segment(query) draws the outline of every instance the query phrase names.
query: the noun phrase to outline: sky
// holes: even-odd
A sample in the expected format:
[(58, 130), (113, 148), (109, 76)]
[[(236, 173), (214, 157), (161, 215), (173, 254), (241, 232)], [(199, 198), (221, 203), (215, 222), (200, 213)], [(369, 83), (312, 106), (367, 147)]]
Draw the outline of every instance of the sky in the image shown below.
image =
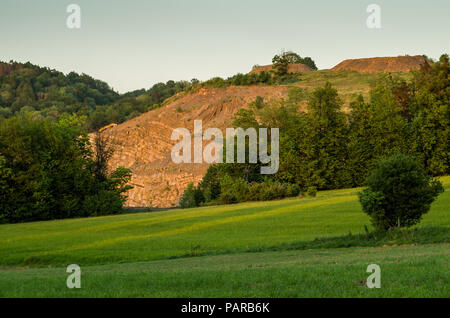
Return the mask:
[[(88, 74), (107, 83), (119, 93), (143, 88), (147, 89), (156, 83), (171, 80), (206, 80), (215, 76), (228, 77), (238, 73), (247, 73), (255, 64), (264, 65), (270, 64), (273, 56), (283, 50), (292, 50), (302, 56), (311, 56), (320, 70), (330, 68), (345, 59), (380, 56), (421, 55), (437, 58), (444, 53), (450, 53), (450, 0), (421, 1), (415, 0), (307, 0), (126, 0), (0, 0), (0, 61), (30, 62), (67, 73), (71, 71)], [(68, 29), (66, 22), (69, 15), (66, 11), (69, 4), (78, 4), (81, 10), (81, 28)], [(378, 4), (381, 10), (381, 28), (368, 28), (366, 22), (370, 14), (366, 11), (369, 4)]]

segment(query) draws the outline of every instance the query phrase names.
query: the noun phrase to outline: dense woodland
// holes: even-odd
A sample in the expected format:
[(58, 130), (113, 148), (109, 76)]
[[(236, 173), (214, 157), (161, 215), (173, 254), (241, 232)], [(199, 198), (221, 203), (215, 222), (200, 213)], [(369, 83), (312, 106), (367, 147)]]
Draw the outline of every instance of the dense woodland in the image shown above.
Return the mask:
[(72, 72), (66, 75), (58, 71), (34, 65), (30, 63), (18, 63), (12, 61), (8, 63), (0, 62), (0, 118), (8, 118), (22, 114), (28, 114), (36, 118), (56, 121), (67, 115), (76, 114), (87, 118), (86, 123), (89, 131), (93, 131), (112, 123), (121, 123), (154, 108), (160, 107), (164, 100), (183, 90), (193, 83), (185, 81), (170, 81), (156, 84), (148, 90), (142, 89), (120, 95), (111, 88), (104, 82), (93, 78), (88, 75)]
[(12, 117), (0, 121), (0, 223), (7, 223), (112, 214), (121, 212), (126, 199), (125, 192), (131, 188), (127, 184), (131, 177), (131, 170), (121, 167), (109, 172), (108, 161), (112, 153), (107, 140), (99, 134), (91, 145), (83, 120), (75, 115), (65, 116), (57, 121), (34, 118), (27, 114)]
[[(408, 82), (388, 74), (370, 91), (370, 100), (366, 100), (361, 96), (351, 103), (349, 112), (344, 112), (338, 93), (329, 83), (310, 92), (292, 87), (286, 100), (265, 102), (262, 98), (257, 98), (248, 109), (241, 109), (236, 113), (233, 123), (234, 127), (250, 128), (280, 128), (280, 167), (276, 174), (263, 177), (259, 172), (259, 164), (217, 164), (210, 166), (204, 178), (197, 187), (190, 185), (181, 199), (181, 205), (186, 207), (207, 204), (222, 204), (252, 200), (273, 199), (296, 195), (300, 192), (313, 195), (317, 190), (347, 188), (364, 185), (367, 176), (379, 160), (397, 153), (406, 154), (416, 159), (430, 176), (450, 174), (450, 71), (448, 55), (442, 55), (439, 61), (430, 66), (425, 64), (421, 70), (413, 71), (413, 79)], [(307, 111), (301, 111), (300, 104), (307, 101)]]

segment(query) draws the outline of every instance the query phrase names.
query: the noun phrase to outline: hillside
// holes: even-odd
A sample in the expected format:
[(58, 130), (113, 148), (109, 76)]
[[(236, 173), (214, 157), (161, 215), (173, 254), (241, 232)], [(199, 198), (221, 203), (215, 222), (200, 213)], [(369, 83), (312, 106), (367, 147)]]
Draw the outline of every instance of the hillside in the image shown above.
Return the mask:
[[(0, 116), (8, 117), (16, 112), (25, 111), (21, 108), (25, 107), (28, 111), (32, 110), (41, 111), (47, 109), (53, 112), (76, 112), (83, 108), (91, 108), (97, 105), (104, 105), (112, 103), (119, 99), (119, 94), (117, 93), (104, 82), (93, 78), (85, 74), (79, 74), (72, 72), (66, 75), (56, 70), (27, 63), (12, 62), (8, 63), (0, 62), (0, 107), (2, 110)], [(41, 114), (47, 115), (46, 111)]]
[(331, 69), (335, 71), (344, 70), (349, 70), (361, 72), (375, 73), (380, 72), (405, 72), (409, 71), (413, 69), (418, 69), (426, 63), (429, 64), (428, 60), (423, 57), (424, 56), (409, 56), (387, 57), (364, 58), (358, 59), (351, 59), (345, 60), (340, 63)]
[[(229, 86), (221, 88), (202, 88), (194, 92), (180, 93), (167, 100), (162, 107), (148, 112), (138, 117), (105, 131), (104, 134), (111, 137), (112, 145), (116, 150), (113, 156), (111, 168), (115, 168), (120, 165), (131, 168), (133, 172), (132, 184), (135, 188), (128, 192), (129, 198), (126, 206), (172, 207), (177, 205), (179, 199), (189, 182), (199, 182), (207, 170), (208, 164), (173, 164), (170, 154), (172, 147), (175, 143), (169, 139), (174, 128), (184, 127), (192, 131), (194, 119), (199, 119), (203, 120), (203, 128), (216, 127), (222, 129), (231, 125), (232, 117), (235, 112), (260, 96), (267, 100), (285, 98), (290, 87), (298, 87), (308, 91), (323, 85), (328, 81), (337, 88), (344, 101), (344, 108), (361, 93), (366, 98), (371, 87), (379, 78), (380, 74), (364, 74), (351, 71), (339, 71), (324, 70), (304, 73), (298, 81), (289, 85), (262, 86)], [(404, 73), (399, 73), (400, 77), (407, 78), (410, 74)]]
[[(306, 65), (302, 64), (289, 64), (288, 67), (288, 73), (301, 73), (314, 71), (311, 68)], [(265, 72), (269, 72), (273, 70), (273, 66), (271, 63), (270, 65), (260, 66), (254, 68), (248, 73), (251, 74), (258, 74), (264, 71)]]
[(121, 123), (149, 110), (159, 107), (164, 100), (183, 90), (192, 84), (186, 81), (169, 81), (165, 83), (157, 83), (147, 90), (142, 89), (126, 93), (121, 95), (116, 92), (106, 83), (85, 74), (80, 74), (73, 72), (66, 74), (47, 67), (41, 67), (28, 62), (24, 63), (13, 62), (7, 63), (0, 61), (0, 119), (28, 113), (35, 117), (52, 120), (59, 119), (67, 115), (74, 114), (87, 117), (88, 130), (93, 131), (111, 123)]
[[(260, 72), (270, 69), (271, 65), (256, 68), (250, 72), (252, 76), (239, 74), (224, 80), (217, 81), (213, 79), (202, 83), (181, 81), (155, 84), (152, 88), (139, 90), (120, 95), (114, 92), (108, 85), (85, 74), (80, 75), (73, 72), (66, 75), (60, 72), (28, 63), (0, 63), (0, 118), (28, 112), (34, 115), (55, 120), (66, 114), (74, 113), (87, 116), (88, 125), (90, 132), (111, 124), (119, 124), (118, 126), (105, 130), (104, 134), (111, 137), (113, 146), (116, 150), (111, 162), (111, 169), (120, 165), (131, 168), (133, 172), (132, 184), (135, 188), (130, 191), (127, 206), (173, 207), (177, 205), (179, 198), (189, 182), (198, 183), (208, 168), (208, 164), (173, 164), (170, 157), (170, 152), (174, 142), (169, 139), (173, 129), (180, 127), (192, 128), (194, 119), (202, 119), (204, 128), (213, 127), (223, 128), (230, 127), (232, 118), (235, 112), (260, 96), (267, 100), (285, 98), (290, 87), (297, 87), (307, 90), (312, 90), (329, 82), (338, 89), (340, 96), (344, 102), (344, 110), (360, 93), (367, 99), (370, 89), (384, 73), (363, 72), (364, 69), (380, 69), (381, 61), (386, 61), (384, 70), (413, 65), (412, 60), (420, 64), (424, 57), (414, 57), (382, 58), (345, 61), (331, 70), (312, 71), (308, 66), (301, 64), (289, 64), (289, 72), (298, 73), (286, 82), (259, 82), (255, 85), (249, 85), (244, 77), (254, 77)], [(398, 72), (399, 77), (406, 78), (411, 75), (403, 72)]]
[(193, 130), (193, 121), (198, 119), (203, 121), (203, 129), (214, 127), (222, 129), (231, 125), (232, 115), (239, 109), (246, 106), (258, 96), (262, 96), (266, 99), (279, 99), (287, 96), (288, 87), (284, 86), (230, 86), (225, 88), (207, 89), (201, 89), (192, 93), (179, 94), (170, 99), (165, 106), (148, 112), (138, 117), (107, 130), (103, 133), (110, 138), (115, 151), (110, 166), (114, 168), (120, 165), (131, 168), (133, 172), (133, 177), (131, 183), (134, 187), (129, 193), (128, 206), (139, 206), (168, 207), (176, 205), (178, 200), (188, 183), (192, 182), (197, 183), (203, 176), (208, 166), (207, 164), (174, 164), (171, 159), (171, 149), (176, 142), (169, 140), (173, 129), (183, 127)]

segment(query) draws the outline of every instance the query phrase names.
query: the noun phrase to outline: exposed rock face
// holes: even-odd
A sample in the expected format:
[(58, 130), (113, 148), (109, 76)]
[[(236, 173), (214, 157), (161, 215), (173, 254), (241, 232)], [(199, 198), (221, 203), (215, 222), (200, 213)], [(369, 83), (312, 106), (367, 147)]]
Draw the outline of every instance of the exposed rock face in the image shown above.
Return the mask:
[(129, 198), (126, 206), (133, 206), (170, 207), (176, 205), (179, 199), (189, 182), (199, 183), (206, 171), (209, 164), (174, 164), (171, 159), (171, 148), (178, 142), (169, 140), (173, 130), (180, 127), (187, 128), (193, 137), (193, 128), (194, 120), (202, 120), (204, 130), (211, 127), (217, 127), (225, 134), (225, 127), (231, 127), (232, 115), (242, 107), (247, 107), (248, 103), (254, 101), (257, 96), (263, 96), (266, 100), (283, 98), (287, 96), (288, 87), (278, 86), (274, 87), (264, 86), (244, 86), (235, 87), (231, 86), (223, 89), (201, 89), (197, 92), (185, 94), (183, 93), (173, 96), (166, 105), (158, 109), (151, 111), (124, 123), (108, 129), (101, 133), (109, 137), (115, 150), (110, 168), (114, 169), (119, 165), (131, 168), (133, 172), (131, 184), (135, 187), (128, 192)]
[[(309, 66), (302, 64), (289, 64), (288, 67), (288, 73), (296, 73), (311, 72), (312, 70)], [(271, 72), (269, 71), (273, 70), (273, 65), (267, 65), (263, 66), (260, 66), (253, 69), (248, 73), (251, 74), (258, 74), (264, 71), (267, 72)]]
[(419, 69), (423, 64), (428, 63), (429, 65), (429, 61), (422, 56), (400, 56), (396, 57), (379, 57), (371, 58), (351, 59), (345, 60), (340, 63), (331, 69), (334, 70), (352, 70), (360, 72), (374, 73), (381, 72), (405, 72), (414, 69)]

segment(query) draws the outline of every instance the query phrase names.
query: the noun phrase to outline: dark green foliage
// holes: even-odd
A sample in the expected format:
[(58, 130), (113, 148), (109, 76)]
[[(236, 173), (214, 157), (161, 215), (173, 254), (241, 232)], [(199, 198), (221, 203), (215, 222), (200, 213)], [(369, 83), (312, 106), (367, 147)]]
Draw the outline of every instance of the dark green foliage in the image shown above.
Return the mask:
[[(194, 207), (203, 205), (230, 204), (249, 201), (266, 201), (298, 196), (300, 193), (300, 187), (295, 184), (290, 184), (282, 183), (268, 179), (261, 182), (248, 182), (238, 176), (234, 178), (227, 174), (222, 175), (216, 192), (212, 195), (211, 187), (205, 187), (204, 179), (198, 187), (194, 187), (192, 183), (188, 185), (181, 198), (179, 203), (180, 207), (185, 208)], [(214, 165), (210, 167), (216, 167)]]
[(0, 62), (0, 107), (12, 110), (6, 117), (20, 111), (24, 106), (29, 111), (38, 113), (43, 117), (54, 118), (58, 118), (65, 114), (77, 113), (81, 115), (86, 115), (98, 105), (104, 105), (111, 104), (119, 99), (119, 94), (115, 92), (105, 83), (95, 79), (85, 74), (80, 75), (76, 73), (72, 72), (65, 76), (63, 73), (48, 68), (44, 68), (28, 63), (23, 64), (15, 62), (6, 63)]
[(189, 183), (180, 200), (179, 204), (181, 208), (187, 208), (199, 206), (204, 200), (204, 197), (202, 192), (191, 183)]
[(195, 189), (193, 183), (189, 183), (180, 200), (179, 204), (181, 208), (188, 208), (197, 206), (194, 195)]
[(315, 186), (311, 186), (307, 188), (306, 194), (311, 197), (316, 197), (317, 193), (317, 188)]
[(318, 69), (315, 63), (312, 59), (313, 58), (307, 57), (303, 58), (300, 62), (300, 64), (304, 64), (308, 66), (313, 70), (318, 70)]
[(414, 77), (410, 84), (390, 76), (379, 82), (371, 92), (371, 101), (367, 104), (361, 96), (351, 105), (349, 153), (354, 185), (359, 185), (363, 184), (368, 171), (372, 169), (376, 160), (380, 158), (389, 156), (396, 152), (402, 152), (414, 156), (425, 168), (428, 174), (436, 176), (450, 173), (450, 79), (450, 70), (447, 57), (443, 54), (441, 61), (430, 66), (426, 64), (419, 70), (413, 72)]
[(219, 77), (215, 77), (204, 82), (194, 84), (186, 88), (185, 91), (193, 91), (197, 90), (201, 88), (220, 88), (227, 87), (231, 85), (239, 86), (260, 85), (284, 85), (292, 83), (297, 82), (301, 79), (301, 74), (296, 73), (288, 74), (280, 74), (273, 71), (267, 72), (263, 71), (257, 75), (256, 73), (250, 74), (243, 74), (239, 73), (231, 77), (224, 79)]
[(414, 158), (401, 154), (397, 154), (381, 161), (367, 179), (367, 183), (368, 187), (359, 194), (361, 204), (364, 212), (369, 215), (375, 228), (380, 229), (387, 229), (395, 227), (410, 227), (420, 222), (422, 215), (428, 212), (431, 204), (440, 193), (444, 191), (442, 184), (436, 179), (430, 177)]
[(264, 71), (258, 74), (243, 74), (239, 73), (233, 76), (226, 79), (223, 79), (219, 77), (215, 77), (204, 82), (194, 84), (186, 89), (188, 91), (194, 91), (201, 88), (219, 88), (226, 87), (231, 85), (240, 86), (256, 85), (260, 84), (265, 85), (272, 85), (277, 84), (279, 78), (270, 73), (264, 72)]
[(128, 169), (120, 168), (109, 175), (106, 169), (106, 165), (110, 153), (105, 144), (97, 140), (92, 151), (82, 120), (75, 116), (65, 117), (58, 121), (49, 121), (32, 118), (28, 115), (4, 120), (0, 122), (0, 223), (18, 222), (66, 218), (82, 216), (101, 215), (121, 212), (125, 198), (124, 193), (131, 187), (126, 185), (132, 175)]
[(342, 106), (342, 101), (338, 98), (337, 90), (333, 89), (328, 82), (324, 88), (319, 88), (314, 91), (308, 103), (308, 111), (305, 117), (308, 127), (305, 131), (303, 137), (303, 151), (305, 163), (305, 170), (306, 176), (310, 181), (308, 186), (315, 186), (319, 189), (336, 189), (342, 187), (347, 187), (351, 185), (351, 179), (346, 160), (348, 157), (347, 149), (348, 139), (348, 125), (345, 113), (341, 110)]
[(414, 72), (414, 78), (410, 90), (410, 108), (413, 115), (408, 132), (410, 135), (408, 144), (409, 154), (414, 155), (425, 168), (428, 174), (435, 175), (442, 175), (450, 173), (450, 73), (449, 58), (446, 53), (440, 57), (440, 62), (436, 63), (431, 67), (425, 66), (419, 71)]
[(142, 89), (120, 95), (111, 88), (104, 82), (95, 79), (85, 74), (80, 75), (74, 72), (65, 75), (60, 72), (27, 63), (23, 64), (14, 62), (6, 63), (0, 62), (0, 118), (8, 118), (17, 114), (31, 113), (37, 118), (57, 120), (67, 115), (74, 114), (87, 116), (88, 130), (93, 131), (112, 123), (122, 123), (152, 109), (159, 107), (166, 99), (198, 82), (194, 79), (191, 83), (186, 81), (159, 83), (155, 84), (149, 90)]
[(231, 178), (227, 173), (221, 177), (220, 184), (220, 194), (218, 200), (221, 204), (225, 204), (236, 203), (245, 201), (245, 199), (248, 190), (248, 186), (246, 182), (241, 178)]

